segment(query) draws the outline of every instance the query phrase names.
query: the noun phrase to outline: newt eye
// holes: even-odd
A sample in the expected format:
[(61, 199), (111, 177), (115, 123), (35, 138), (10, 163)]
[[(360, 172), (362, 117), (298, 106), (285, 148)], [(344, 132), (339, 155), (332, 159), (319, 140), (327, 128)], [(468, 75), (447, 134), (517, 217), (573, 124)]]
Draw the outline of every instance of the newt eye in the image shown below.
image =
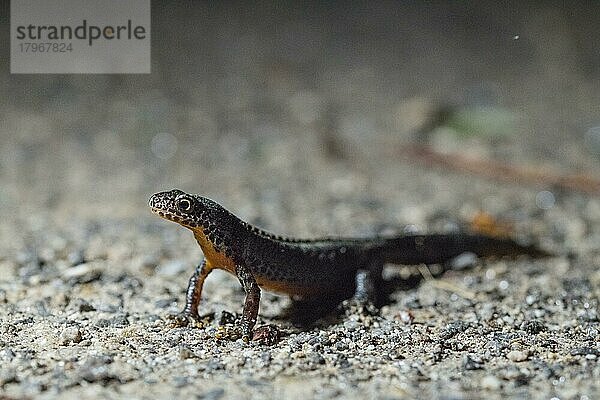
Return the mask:
[(191, 211), (192, 207), (192, 204), (190, 200), (186, 198), (183, 198), (178, 200), (177, 205), (180, 211), (184, 212), (188, 212)]

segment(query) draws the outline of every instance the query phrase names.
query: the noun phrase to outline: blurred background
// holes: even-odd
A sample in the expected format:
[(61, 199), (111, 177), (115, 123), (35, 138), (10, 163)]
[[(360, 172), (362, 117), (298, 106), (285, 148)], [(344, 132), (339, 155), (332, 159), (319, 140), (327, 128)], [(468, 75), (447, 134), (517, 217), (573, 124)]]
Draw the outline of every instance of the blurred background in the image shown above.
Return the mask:
[[(146, 199), (154, 192), (175, 187), (213, 197), (252, 221), (287, 230), (281, 221), (292, 222), (294, 233), (312, 234), (340, 229), (334, 222), (350, 218), (354, 209), (365, 207), (381, 211), (373, 218), (401, 223), (422, 223), (428, 207), (459, 211), (465, 204), (494, 211), (494, 199), (500, 190), (515, 202), (539, 202), (541, 187), (521, 193), (531, 183), (514, 179), (517, 186), (501, 186), (485, 177), (430, 165), (413, 146), (425, 146), (433, 152), (496, 162), (529, 171), (600, 176), (600, 2), (362, 2), (309, 5), (294, 2), (256, 3), (152, 2), (152, 75), (13, 75), (9, 74), (9, 2), (2, 2), (0, 85), (0, 212), (8, 218), (28, 218), (37, 213), (54, 213), (58, 220), (147, 216)], [(358, 233), (374, 221), (362, 220), (353, 225)], [(332, 211), (313, 218), (312, 209)]]

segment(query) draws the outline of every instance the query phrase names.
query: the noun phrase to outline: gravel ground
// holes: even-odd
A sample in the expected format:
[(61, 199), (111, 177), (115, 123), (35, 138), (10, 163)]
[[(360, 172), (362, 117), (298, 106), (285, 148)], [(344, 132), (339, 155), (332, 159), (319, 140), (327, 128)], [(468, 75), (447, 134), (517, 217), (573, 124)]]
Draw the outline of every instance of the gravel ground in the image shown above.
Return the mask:
[[(267, 295), (262, 299), (261, 323), (274, 323), (285, 329), (287, 335), (274, 347), (215, 341), (217, 321), (209, 321), (204, 329), (172, 328), (168, 316), (181, 308), (187, 278), (201, 254), (188, 231), (146, 215), (125, 219), (76, 219), (61, 227), (50, 217), (37, 216), (9, 222), (5, 227), (17, 227), (24, 236), (19, 247), (0, 258), (3, 274), (0, 298), (1, 387), (6, 395), (72, 398), (93, 396), (146, 398), (190, 396), (209, 398), (278, 396), (327, 398), (398, 397), (467, 398), (487, 396), (595, 399), (600, 375), (598, 337), (599, 256), (591, 251), (600, 233), (587, 225), (582, 211), (595, 211), (595, 219), (600, 218), (600, 201), (570, 197), (564, 204), (540, 215), (533, 207), (524, 211), (523, 231), (535, 231), (555, 253), (571, 255), (533, 261), (527, 259), (478, 263), (475, 268), (447, 273), (441, 278), (394, 291), (392, 302), (377, 315), (363, 315), (348, 305), (343, 313), (329, 317), (308, 328), (296, 329), (284, 315), (290, 304), (286, 298)], [(352, 220), (378, 220), (381, 208), (399, 216), (414, 213), (414, 208), (404, 209), (402, 201), (387, 201), (379, 203), (321, 205), (305, 215), (307, 219), (328, 219), (332, 210), (352, 218), (339, 218), (339, 232), (357, 231)], [(244, 295), (235, 279), (216, 272), (207, 283), (203, 312), (220, 314), (224, 310), (239, 313)], [(504, 201), (515, 188), (500, 188), (444, 175), (457, 189), (477, 187), (497, 193), (496, 201)], [(452, 216), (421, 211), (427, 227), (452, 224)], [(456, 189), (456, 199), (423, 198), (422, 209), (438, 210), (437, 202), (457, 202), (462, 192)], [(420, 171), (424, 177), (443, 179), (434, 172)], [(514, 210), (519, 201), (502, 203), (507, 210)], [(535, 191), (519, 191), (524, 198), (535, 196)], [(294, 224), (284, 216), (281, 230)], [(306, 210), (292, 213), (299, 219)]]
[[(600, 198), (517, 182), (499, 184), (482, 178), (427, 168), (400, 155), (419, 127), (427, 126), (429, 110), (446, 101), (464, 111), (477, 104), (492, 108), (492, 115), (519, 116), (512, 136), (463, 136), (446, 126), (429, 135), (435, 148), (512, 163), (599, 176), (598, 149), (584, 141), (598, 114), (590, 105), (600, 103), (596, 57), (585, 58), (585, 43), (573, 50), (577, 38), (596, 26), (549, 6), (532, 15), (457, 6), (453, 23), (443, 23), (447, 5), (426, 10), (405, 4), (390, 12), (383, 6), (369, 11), (350, 9), (338, 20), (323, 9), (313, 10), (318, 17), (304, 19), (302, 10), (259, 10), (226, 25), (227, 10), (204, 6), (167, 10), (155, 5), (153, 39), (170, 32), (174, 41), (153, 41), (153, 75), (143, 76), (10, 76), (4, 64), (0, 84), (11, 95), (0, 98), (0, 291), (0, 397), (5, 398), (314, 398), (524, 398), (599, 399)], [(263, 295), (259, 323), (275, 323), (286, 332), (280, 343), (270, 347), (214, 339), (223, 312), (240, 313), (244, 295), (236, 279), (218, 271), (207, 280), (201, 312), (214, 315), (203, 328), (172, 328), (169, 316), (181, 309), (188, 278), (202, 254), (189, 232), (150, 214), (145, 203), (150, 194), (175, 187), (214, 198), (244, 219), (278, 233), (306, 237), (325, 235), (366, 236), (378, 233), (447, 231), (466, 226), (479, 211), (512, 223), (515, 235), (531, 240), (557, 255), (546, 259), (489, 260), (427, 280), (414, 268), (388, 268), (386, 276), (406, 279), (378, 314), (363, 313), (350, 303), (308, 327), (294, 326), (289, 298)], [(496, 54), (480, 59), (475, 57), (486, 48), (496, 48)], [(408, 23), (424, 13), (430, 16), (423, 24)], [(389, 20), (405, 15), (398, 27)]]

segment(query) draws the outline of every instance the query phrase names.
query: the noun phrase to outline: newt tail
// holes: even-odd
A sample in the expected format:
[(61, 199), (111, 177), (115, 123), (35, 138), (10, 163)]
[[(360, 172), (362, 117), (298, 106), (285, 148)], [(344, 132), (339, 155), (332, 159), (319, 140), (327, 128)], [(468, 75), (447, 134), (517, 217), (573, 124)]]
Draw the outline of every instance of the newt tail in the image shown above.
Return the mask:
[(463, 233), (456, 233), (452, 234), (440, 234), (405, 236), (388, 239), (380, 250), (384, 256), (384, 262), (391, 264), (413, 265), (420, 264), (437, 264), (444, 263), (466, 252), (474, 253), (479, 257), (514, 257), (520, 255), (528, 255), (534, 257), (543, 257), (548, 255), (546, 252), (534, 246), (524, 246), (510, 239)]
[(269, 329), (254, 329), (258, 313), (261, 289), (288, 294), (298, 299), (313, 300), (346, 299), (354, 294), (361, 299), (375, 299), (381, 295), (382, 273), (384, 264), (432, 264), (445, 263), (467, 251), (481, 257), (530, 255), (535, 257), (547, 254), (533, 246), (523, 246), (510, 239), (463, 233), (361, 238), (327, 238), (307, 240), (281, 237), (262, 230), (243, 221), (212, 200), (198, 195), (191, 195), (177, 189), (153, 194), (148, 203), (153, 212), (166, 219), (177, 223), (192, 231), (204, 254), (204, 259), (191, 278), (188, 287), (185, 307), (181, 315), (187, 319), (197, 319), (203, 283), (213, 269), (223, 269), (237, 277), (246, 293), (240, 328), (245, 341), (254, 334), (254, 338), (272, 337)]

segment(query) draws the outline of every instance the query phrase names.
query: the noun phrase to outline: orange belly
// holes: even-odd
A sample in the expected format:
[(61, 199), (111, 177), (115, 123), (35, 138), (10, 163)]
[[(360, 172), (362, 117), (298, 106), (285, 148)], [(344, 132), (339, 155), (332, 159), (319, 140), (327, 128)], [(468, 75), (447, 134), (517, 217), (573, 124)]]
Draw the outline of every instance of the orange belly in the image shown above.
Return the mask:
[(285, 294), (292, 296), (300, 296), (302, 297), (316, 294), (322, 291), (317, 287), (311, 287), (303, 286), (295, 284), (289, 282), (275, 281), (260, 277), (256, 277), (257, 282), (260, 287), (269, 291)]
[(201, 229), (194, 229), (194, 235), (203, 252), (204, 256), (209, 264), (211, 264), (214, 268), (223, 269), (235, 275), (235, 262), (222, 251), (217, 251), (217, 250), (204, 234)]
[[(226, 256), (223, 251), (218, 251), (212, 243), (204, 234), (201, 229), (194, 230), (194, 235), (201, 248), (208, 263), (213, 268), (225, 270), (236, 276), (235, 268), (235, 264), (234, 260)], [(258, 285), (263, 289), (274, 292), (295, 296), (308, 296), (323, 292), (319, 287), (309, 287), (296, 284), (289, 282), (277, 281), (271, 280), (265, 277), (255, 276)]]

